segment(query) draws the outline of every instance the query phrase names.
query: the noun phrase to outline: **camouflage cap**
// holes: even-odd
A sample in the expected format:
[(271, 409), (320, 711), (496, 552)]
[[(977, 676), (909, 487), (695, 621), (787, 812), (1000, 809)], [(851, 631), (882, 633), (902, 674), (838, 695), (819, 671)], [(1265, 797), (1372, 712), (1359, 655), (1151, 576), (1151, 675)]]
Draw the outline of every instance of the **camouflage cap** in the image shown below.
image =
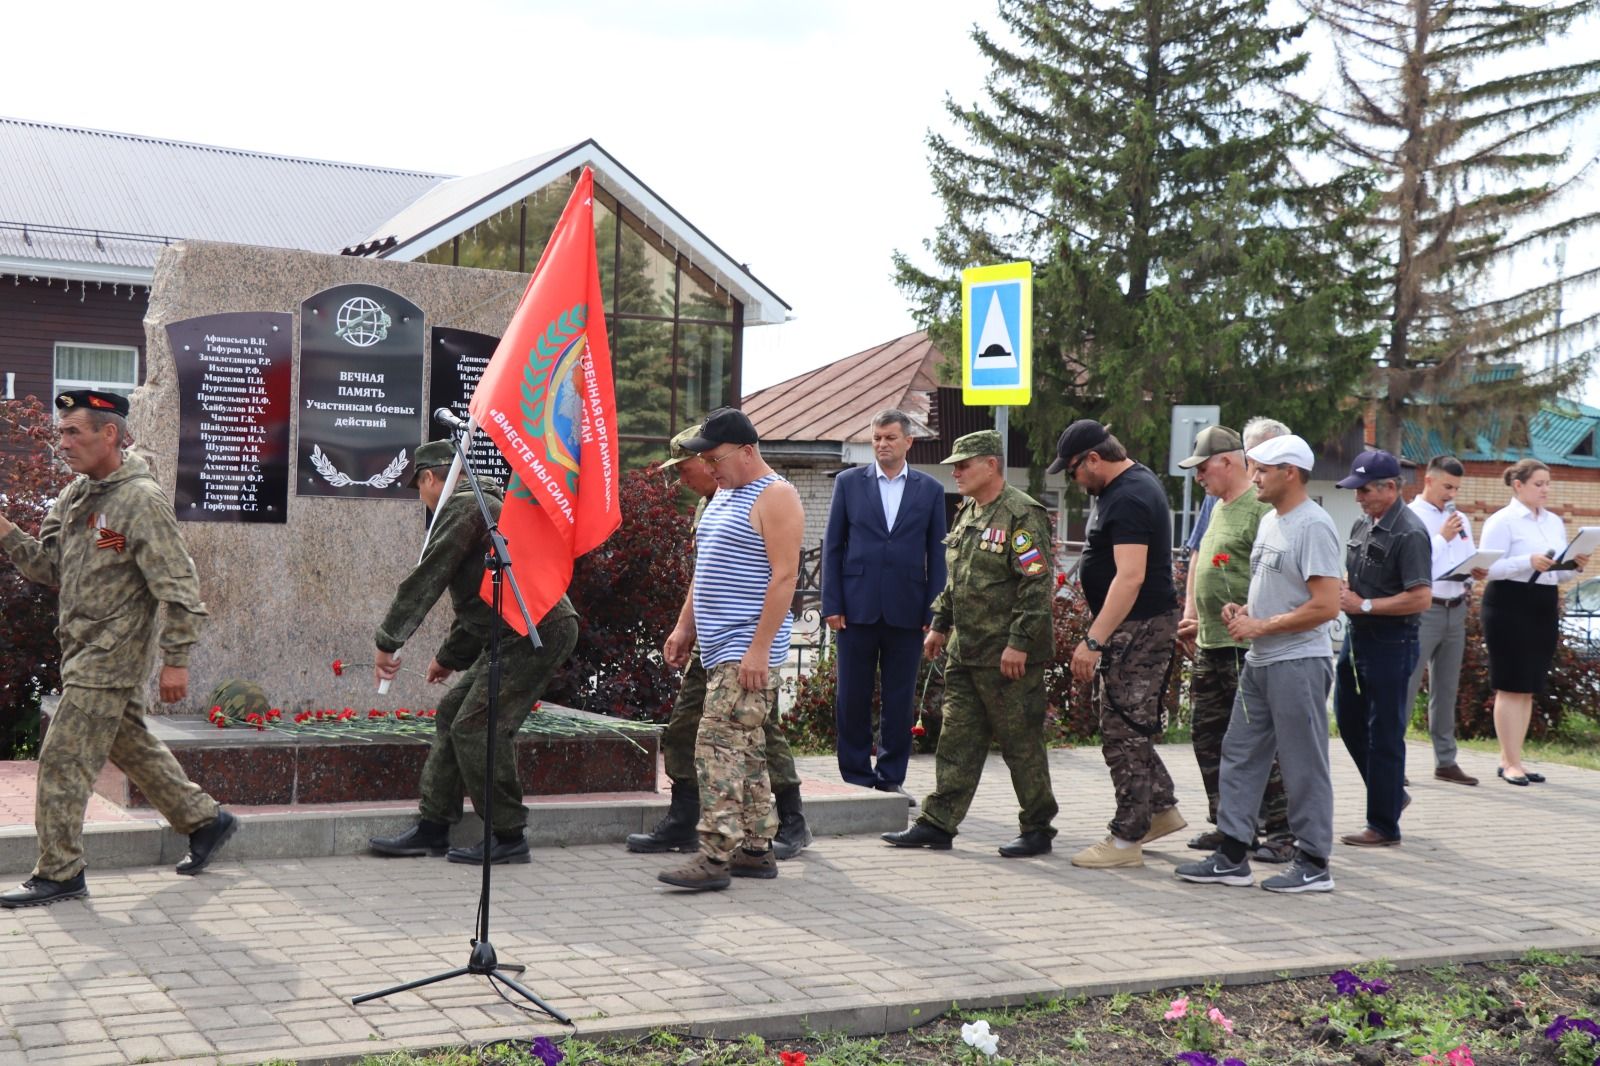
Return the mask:
[(660, 469), (668, 469), (697, 454), (684, 447), (686, 442), (700, 435), (703, 427), (700, 423), (683, 430), (673, 437), (669, 444), (670, 458), (662, 463)]
[(220, 708), (222, 714), (229, 719), (242, 722), (251, 714), (259, 714), (264, 718), (272, 707), (262, 687), (254, 682), (237, 679), (230, 679), (222, 682), (213, 690), (205, 705), (208, 714), (212, 708)]
[(951, 464), (967, 459), (990, 455), (1001, 456), (1003, 451), (1000, 433), (996, 430), (983, 430), (964, 435), (956, 440), (951, 454), (940, 462), (944, 464)]
[(456, 457), (453, 443), (448, 440), (426, 442), (416, 448), (413, 454), (413, 468), (412, 473), (406, 483), (408, 487), (414, 487), (419, 473), (424, 470), (450, 466)]

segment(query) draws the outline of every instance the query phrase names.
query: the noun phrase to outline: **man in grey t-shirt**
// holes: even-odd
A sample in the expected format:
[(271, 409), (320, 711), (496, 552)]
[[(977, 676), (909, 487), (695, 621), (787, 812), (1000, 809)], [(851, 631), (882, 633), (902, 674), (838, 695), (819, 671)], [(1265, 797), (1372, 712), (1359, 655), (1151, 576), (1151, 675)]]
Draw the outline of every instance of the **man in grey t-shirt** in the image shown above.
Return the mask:
[(1217, 825), (1224, 838), (1218, 850), (1202, 861), (1178, 866), (1175, 874), (1185, 881), (1241, 886), (1255, 883), (1246, 854), (1257, 830), (1256, 817), (1275, 752), (1289, 797), (1288, 822), (1297, 839), (1295, 860), (1285, 872), (1263, 882), (1262, 888), (1278, 892), (1330, 891), (1335, 886), (1327, 864), (1333, 841), (1333, 798), (1329, 765), (1326, 702), (1333, 678), (1329, 624), (1337, 616), (1341, 566), (1339, 535), (1330, 517), (1305, 491), (1315, 458), (1303, 438), (1290, 435), (1268, 439), (1247, 453), (1259, 499), (1274, 507), (1261, 521), (1251, 556), (1252, 575), (1247, 605), (1225, 604), (1222, 615), (1233, 638), (1252, 642), (1240, 678), (1230, 722), (1222, 744)]

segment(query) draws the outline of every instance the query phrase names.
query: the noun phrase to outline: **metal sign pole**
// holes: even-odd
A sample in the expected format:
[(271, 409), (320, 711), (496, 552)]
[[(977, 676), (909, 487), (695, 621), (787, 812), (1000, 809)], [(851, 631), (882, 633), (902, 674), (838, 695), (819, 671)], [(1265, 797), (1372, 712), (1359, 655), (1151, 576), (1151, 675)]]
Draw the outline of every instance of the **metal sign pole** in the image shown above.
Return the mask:
[(995, 408), (995, 427), (1000, 436), (1002, 465), (1000, 469), (1003, 477), (1008, 467), (1009, 407), (1001, 404)]

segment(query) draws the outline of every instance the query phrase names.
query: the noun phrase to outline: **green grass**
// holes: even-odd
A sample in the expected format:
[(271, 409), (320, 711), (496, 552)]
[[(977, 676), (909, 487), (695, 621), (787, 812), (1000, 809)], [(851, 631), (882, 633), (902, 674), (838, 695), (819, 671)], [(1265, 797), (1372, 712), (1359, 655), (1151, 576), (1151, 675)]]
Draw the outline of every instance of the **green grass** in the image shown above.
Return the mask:
[[(1529, 738), (1524, 745), (1524, 757), (1530, 760), (1551, 762), (1600, 771), (1600, 722), (1586, 714), (1570, 712), (1563, 718), (1555, 735), (1541, 740)], [(1496, 738), (1458, 739), (1458, 745), (1466, 750), (1494, 754), (1500, 750)], [(1426, 729), (1413, 728), (1408, 731), (1408, 739), (1426, 742), (1429, 738)]]

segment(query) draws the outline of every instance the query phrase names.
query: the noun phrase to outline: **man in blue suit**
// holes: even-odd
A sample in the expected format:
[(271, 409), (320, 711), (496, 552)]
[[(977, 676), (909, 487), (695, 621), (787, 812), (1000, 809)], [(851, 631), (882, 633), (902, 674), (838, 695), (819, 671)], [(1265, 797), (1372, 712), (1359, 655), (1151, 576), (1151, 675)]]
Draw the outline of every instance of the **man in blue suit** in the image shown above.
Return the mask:
[[(843, 471), (836, 478), (824, 542), (822, 596), (824, 620), (836, 634), (838, 673), (836, 708), (839, 765), (842, 778), (849, 783), (907, 795), (904, 782), (911, 749), (915, 686), (924, 633), (931, 619), (931, 603), (946, 583), (944, 491), (937, 479), (909, 468), (906, 459), (912, 444), (910, 417), (899, 410), (885, 410), (873, 419), (874, 464)], [(872, 716), (874, 684), (881, 674), (881, 738), (874, 766)]]

